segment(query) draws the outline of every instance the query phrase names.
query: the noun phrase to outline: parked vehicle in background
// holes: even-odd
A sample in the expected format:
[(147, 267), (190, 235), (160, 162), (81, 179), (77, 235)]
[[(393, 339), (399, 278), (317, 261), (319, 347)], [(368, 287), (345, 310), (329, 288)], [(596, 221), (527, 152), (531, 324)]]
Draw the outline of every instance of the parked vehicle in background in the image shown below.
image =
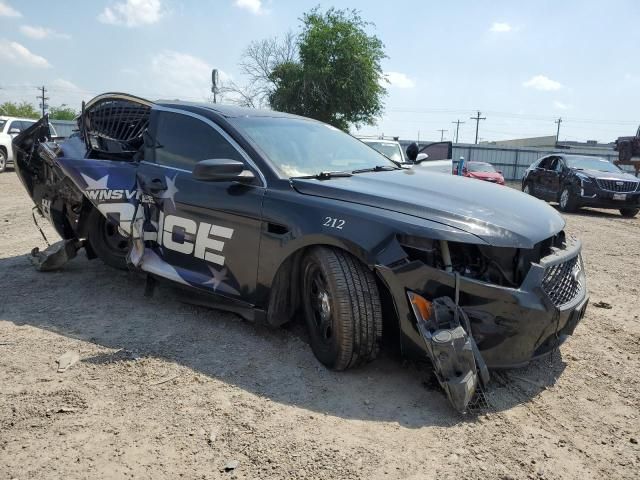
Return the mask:
[(447, 174), (451, 175), (453, 171), (452, 150), (452, 142), (447, 141), (443, 142), (437, 142), (420, 145), (417, 156), (413, 161), (409, 157), (407, 148), (407, 159), (408, 163), (413, 164), (415, 169)]
[(501, 171), (496, 170), (492, 164), (485, 162), (477, 162), (468, 162), (464, 165), (462, 173), (465, 177), (477, 179), (494, 183), (501, 185), (505, 183), (503, 175)]
[[(14, 159), (12, 144), (12, 139), (22, 131), (34, 124), (37, 120), (14, 117), (0, 116), (0, 173), (5, 171), (6, 168), (13, 165)], [(50, 125), (52, 135), (56, 136), (55, 129)]]
[(381, 138), (359, 137), (360, 140), (380, 153), (384, 155), (392, 161), (405, 164), (406, 160), (401, 146), (396, 137), (392, 140)]
[(561, 210), (567, 212), (574, 211), (582, 207), (591, 207), (611, 209), (618, 209), (624, 217), (635, 217), (640, 210), (640, 181), (632, 175), (623, 171), (615, 165), (600, 157), (573, 155), (553, 154), (541, 158), (532, 164), (526, 171), (522, 181), (522, 190), (526, 193), (547, 201), (558, 202)]
[(614, 163), (617, 165), (632, 165), (635, 167), (636, 175), (637, 177), (640, 170), (640, 128), (639, 126), (635, 136), (619, 137), (615, 142), (614, 150), (618, 151), (619, 159)]

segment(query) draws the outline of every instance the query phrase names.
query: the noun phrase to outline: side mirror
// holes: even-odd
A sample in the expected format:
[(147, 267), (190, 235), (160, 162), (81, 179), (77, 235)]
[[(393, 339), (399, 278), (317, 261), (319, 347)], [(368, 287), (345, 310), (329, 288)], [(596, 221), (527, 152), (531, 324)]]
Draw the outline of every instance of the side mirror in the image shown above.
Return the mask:
[(196, 164), (192, 173), (192, 177), (197, 180), (208, 181), (231, 181), (248, 182), (254, 179), (253, 173), (245, 169), (244, 163), (236, 160), (228, 159), (209, 159), (201, 161)]
[(428, 159), (429, 157), (429, 155), (425, 153), (419, 153), (416, 158), (415, 163), (418, 164)]
[(503, 175), (503, 171), (499, 170), (497, 170), (497, 173), (501, 175)]
[(20, 129), (16, 128), (12, 128), (7, 132), (11, 135), (16, 135), (20, 133), (21, 131)]

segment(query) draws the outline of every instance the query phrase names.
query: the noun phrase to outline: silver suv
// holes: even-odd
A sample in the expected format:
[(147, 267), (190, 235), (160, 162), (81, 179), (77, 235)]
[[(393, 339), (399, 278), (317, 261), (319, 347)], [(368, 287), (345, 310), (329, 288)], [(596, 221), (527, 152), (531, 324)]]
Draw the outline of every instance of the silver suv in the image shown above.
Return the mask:
[[(36, 122), (36, 120), (24, 118), (0, 116), (0, 173), (4, 172), (8, 166), (12, 166), (14, 160), (12, 144), (12, 141), (15, 136)], [(54, 137), (56, 134), (52, 125), (50, 124), (51, 133)]]

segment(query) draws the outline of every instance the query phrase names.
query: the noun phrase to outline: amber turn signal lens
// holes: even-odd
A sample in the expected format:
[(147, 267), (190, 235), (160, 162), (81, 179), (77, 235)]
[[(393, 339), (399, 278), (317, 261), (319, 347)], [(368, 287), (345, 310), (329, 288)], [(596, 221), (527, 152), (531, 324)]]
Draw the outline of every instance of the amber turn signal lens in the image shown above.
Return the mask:
[(430, 318), (432, 311), (432, 303), (421, 296), (415, 293), (411, 292), (409, 295), (411, 303), (415, 306), (424, 320), (428, 320)]

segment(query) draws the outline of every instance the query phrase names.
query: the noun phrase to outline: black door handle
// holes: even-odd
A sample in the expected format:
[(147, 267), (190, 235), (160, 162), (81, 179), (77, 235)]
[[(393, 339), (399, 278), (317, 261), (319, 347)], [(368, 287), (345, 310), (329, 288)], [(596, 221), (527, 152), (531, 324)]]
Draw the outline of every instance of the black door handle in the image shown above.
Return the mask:
[(144, 193), (152, 195), (156, 195), (166, 190), (167, 188), (165, 181), (161, 178), (156, 177), (154, 178), (150, 178), (143, 175), (138, 174), (138, 180), (141, 188)]
[(165, 183), (162, 179), (156, 178), (155, 178), (151, 180), (147, 186), (149, 193), (153, 194), (157, 194), (167, 189), (167, 187)]

